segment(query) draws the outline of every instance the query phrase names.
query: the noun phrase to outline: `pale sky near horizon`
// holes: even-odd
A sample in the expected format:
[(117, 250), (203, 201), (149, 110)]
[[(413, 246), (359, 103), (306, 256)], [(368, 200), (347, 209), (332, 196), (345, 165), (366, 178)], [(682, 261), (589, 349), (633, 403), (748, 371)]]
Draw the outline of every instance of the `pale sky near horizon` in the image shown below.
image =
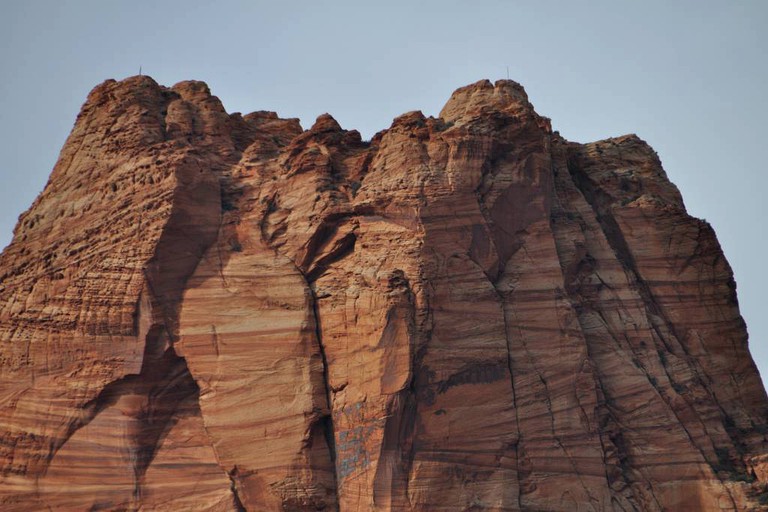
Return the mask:
[(758, 0), (734, 2), (700, 0), (660, 1), (458, 1), (320, 2), (208, 1), (0, 0), (0, 248), (8, 244), (17, 218), (42, 189), (89, 90), (107, 78), (122, 79), (142, 71), (166, 86), (187, 79), (205, 80), (229, 111), (275, 110), (283, 117), (299, 117), (305, 129), (323, 112), (330, 112), (345, 129), (358, 129), (366, 138), (388, 126), (398, 114), (415, 109), (435, 116), (455, 88), (483, 79), (511, 78), (523, 84), (539, 114), (552, 118), (553, 127), (570, 140), (584, 142), (635, 132), (656, 149), (671, 180), (680, 188), (689, 212), (712, 223), (736, 277), (741, 310), (749, 328), (751, 352), (768, 382), (768, 321), (762, 297), (768, 285), (763, 259), (768, 248), (764, 194), (768, 189), (768, 147), (763, 123), (768, 117), (768, 2)]

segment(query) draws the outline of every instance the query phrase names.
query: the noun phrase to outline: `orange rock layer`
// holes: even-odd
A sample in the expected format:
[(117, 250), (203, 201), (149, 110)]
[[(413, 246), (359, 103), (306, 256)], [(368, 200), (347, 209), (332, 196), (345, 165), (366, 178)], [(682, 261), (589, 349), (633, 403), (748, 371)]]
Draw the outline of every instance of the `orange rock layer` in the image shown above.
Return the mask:
[(324, 114), (309, 131), (270, 112), (229, 115), (203, 82), (183, 82), (168, 90), (146, 76), (102, 83), (89, 96), (43, 193), (20, 219), (12, 243), (0, 257), (0, 506), (1, 510), (498, 511), (684, 511), (759, 510), (768, 507), (768, 401), (750, 355), (731, 271), (709, 224), (689, 216), (654, 151), (634, 134), (583, 145), (565, 141), (534, 111), (522, 87), (511, 81), (482, 81), (455, 91), (437, 119), (407, 112), (368, 142)]

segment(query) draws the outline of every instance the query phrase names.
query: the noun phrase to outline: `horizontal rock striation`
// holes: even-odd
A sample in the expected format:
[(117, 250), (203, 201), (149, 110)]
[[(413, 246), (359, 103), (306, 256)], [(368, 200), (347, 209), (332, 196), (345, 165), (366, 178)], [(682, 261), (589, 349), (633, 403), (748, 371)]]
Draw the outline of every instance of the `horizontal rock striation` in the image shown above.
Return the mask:
[(308, 130), (271, 112), (229, 115), (202, 82), (183, 82), (169, 89), (143, 76), (102, 83), (89, 95), (43, 193), (20, 219), (11, 245), (0, 255), (0, 506), (3, 510), (502, 511), (683, 511), (760, 510), (768, 508), (768, 400), (749, 352), (732, 274), (710, 225), (687, 214), (680, 193), (669, 181), (655, 152), (634, 134), (583, 145), (567, 142), (534, 110), (521, 86), (511, 81), (481, 82), (458, 89), (436, 119), (410, 111), (367, 142), (325, 114)]

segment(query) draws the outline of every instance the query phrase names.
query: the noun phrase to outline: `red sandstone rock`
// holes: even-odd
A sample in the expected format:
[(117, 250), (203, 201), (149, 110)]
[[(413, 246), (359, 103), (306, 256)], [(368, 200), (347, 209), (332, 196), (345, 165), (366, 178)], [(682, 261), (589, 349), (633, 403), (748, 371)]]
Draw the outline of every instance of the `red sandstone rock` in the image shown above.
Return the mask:
[(145, 76), (99, 85), (88, 98), (45, 190), (20, 220), (12, 243), (0, 257), (0, 500), (2, 510), (414, 510), (759, 510), (768, 503), (767, 399), (747, 348), (746, 330), (738, 310), (732, 274), (709, 225), (687, 215), (679, 192), (668, 180), (653, 149), (633, 135), (582, 145), (565, 141), (534, 111), (522, 87), (512, 81), (479, 82), (456, 91), (437, 119), (407, 112), (368, 143), (324, 114), (309, 131), (270, 112), (228, 115), (202, 82), (183, 82), (168, 90)]

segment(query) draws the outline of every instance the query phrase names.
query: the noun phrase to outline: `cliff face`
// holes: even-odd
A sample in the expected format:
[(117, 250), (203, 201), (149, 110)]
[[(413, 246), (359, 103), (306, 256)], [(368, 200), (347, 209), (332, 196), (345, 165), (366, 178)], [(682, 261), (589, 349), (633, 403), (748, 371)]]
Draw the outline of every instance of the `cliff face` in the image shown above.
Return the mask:
[(0, 257), (0, 507), (4, 510), (381, 510), (422, 511), (505, 510), (756, 510), (768, 505), (768, 401), (748, 351), (746, 329), (738, 310), (733, 276), (709, 224), (689, 216), (654, 151), (634, 134), (583, 145), (565, 141), (536, 113), (518, 83), (483, 81), (455, 91), (437, 119), (407, 112), (367, 143), (325, 114), (308, 130), (268, 112), (229, 115), (202, 82), (183, 82), (168, 90), (146, 76), (102, 83), (90, 94), (44, 191), (19, 221), (13, 242)]

